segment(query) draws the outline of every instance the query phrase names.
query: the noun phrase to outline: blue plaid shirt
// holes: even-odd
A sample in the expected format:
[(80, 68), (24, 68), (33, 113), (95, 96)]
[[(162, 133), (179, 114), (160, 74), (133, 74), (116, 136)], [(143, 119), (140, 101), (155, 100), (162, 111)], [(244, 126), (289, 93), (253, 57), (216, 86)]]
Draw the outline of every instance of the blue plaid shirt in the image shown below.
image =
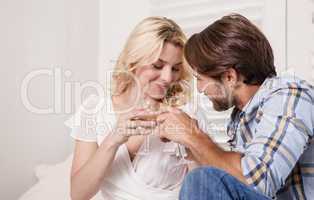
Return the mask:
[(270, 197), (280, 199), (314, 199), (314, 143), (313, 139), (314, 125), (314, 88), (306, 82), (297, 78), (285, 76), (287, 77), (276, 77), (266, 79), (257, 92), (246, 106), (242, 110), (234, 109), (228, 124), (227, 133), (233, 138), (230, 142), (235, 151), (240, 151), (243, 155), (241, 162), (243, 173), (248, 183), (258, 191)]

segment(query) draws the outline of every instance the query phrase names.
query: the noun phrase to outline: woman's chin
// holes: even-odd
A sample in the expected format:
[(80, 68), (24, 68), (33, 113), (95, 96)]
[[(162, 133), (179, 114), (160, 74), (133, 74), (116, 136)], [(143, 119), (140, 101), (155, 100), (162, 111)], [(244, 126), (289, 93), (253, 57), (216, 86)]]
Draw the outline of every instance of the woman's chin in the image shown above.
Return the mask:
[(150, 85), (150, 87), (148, 87), (146, 91), (147, 95), (154, 99), (158, 99), (159, 100), (164, 99), (167, 93), (167, 89), (159, 86), (157, 85), (152, 85), (154, 84)]
[(149, 97), (155, 100), (159, 101), (165, 98), (165, 94), (157, 93), (158, 94), (154, 93), (156, 94), (147, 94)]

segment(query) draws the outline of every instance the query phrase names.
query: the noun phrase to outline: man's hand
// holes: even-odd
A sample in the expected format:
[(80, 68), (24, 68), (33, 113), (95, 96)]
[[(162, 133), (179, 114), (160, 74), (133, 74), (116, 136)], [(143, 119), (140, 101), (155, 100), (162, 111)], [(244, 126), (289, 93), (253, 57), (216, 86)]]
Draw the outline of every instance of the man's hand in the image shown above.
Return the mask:
[(157, 122), (158, 126), (156, 130), (158, 133), (161, 139), (165, 139), (185, 145), (191, 135), (198, 133), (198, 129), (199, 130), (197, 121), (188, 116), (186, 113), (179, 109), (171, 107), (169, 107), (166, 112), (165, 112), (161, 114), (157, 117)]

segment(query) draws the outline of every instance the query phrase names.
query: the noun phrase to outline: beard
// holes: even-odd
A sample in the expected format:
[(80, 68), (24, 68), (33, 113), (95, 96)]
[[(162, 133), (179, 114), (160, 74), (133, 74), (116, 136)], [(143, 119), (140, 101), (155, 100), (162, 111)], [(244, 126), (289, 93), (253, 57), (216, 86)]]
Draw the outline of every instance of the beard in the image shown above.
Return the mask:
[(233, 104), (231, 100), (230, 102), (230, 100), (226, 98), (227, 99), (210, 99), (213, 105), (213, 109), (220, 112), (221, 111), (225, 111), (231, 108), (232, 106), (233, 108)]
[(233, 93), (225, 89), (223, 94), (225, 95), (220, 94), (219, 96), (211, 96), (213, 97), (208, 96), (209, 100), (211, 101), (213, 105), (213, 109), (217, 111), (225, 111), (229, 109), (235, 105), (235, 97), (231, 94)]

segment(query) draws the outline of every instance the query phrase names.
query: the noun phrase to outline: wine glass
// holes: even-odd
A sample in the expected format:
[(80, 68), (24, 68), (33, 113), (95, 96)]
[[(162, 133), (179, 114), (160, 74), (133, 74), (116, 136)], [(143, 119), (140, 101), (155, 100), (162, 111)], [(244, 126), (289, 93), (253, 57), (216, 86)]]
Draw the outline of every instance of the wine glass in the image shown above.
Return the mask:
[[(154, 130), (152, 129), (150, 134), (149, 134), (145, 136), (144, 135), (144, 140), (142, 145), (137, 153), (139, 155), (147, 155), (149, 153), (150, 149), (150, 135), (152, 135), (154, 132)], [(153, 105), (149, 102), (151, 101), (146, 101), (145, 99), (141, 99), (140, 103), (140, 107), (148, 111), (157, 112), (159, 110), (159, 106)], [(156, 121), (157, 116), (155, 115), (147, 115), (145, 120), (150, 121)]]
[[(185, 82), (181, 82), (181, 83), (174, 84), (167, 92), (166, 98), (165, 105), (173, 107), (180, 107), (185, 104), (184, 97), (184, 96), (188, 95), (184, 92), (184, 88), (187, 88), (188, 86), (189, 85)], [(175, 143), (176, 147), (175, 151), (175, 155), (178, 159), (179, 157), (179, 164), (178, 162), (176, 166), (179, 165), (183, 165), (188, 164), (194, 162), (186, 159), (186, 158), (188, 155), (186, 148), (184, 145), (177, 143)]]

